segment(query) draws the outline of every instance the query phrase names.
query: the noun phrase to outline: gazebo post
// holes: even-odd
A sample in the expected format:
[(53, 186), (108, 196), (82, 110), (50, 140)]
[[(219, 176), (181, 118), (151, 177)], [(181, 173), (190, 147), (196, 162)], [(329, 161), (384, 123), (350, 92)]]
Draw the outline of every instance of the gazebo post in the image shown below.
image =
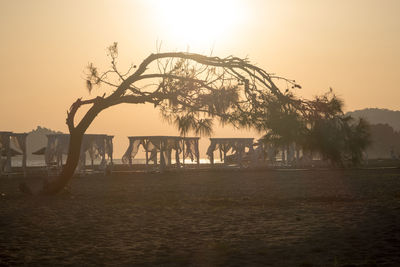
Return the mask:
[(161, 172), (164, 171), (165, 165), (164, 150), (164, 144), (163, 139), (160, 139), (160, 166), (159, 168)]
[(183, 138), (179, 137), (175, 139), (174, 143), (175, 151), (175, 155), (176, 167), (179, 168), (180, 168), (181, 164), (180, 163), (180, 142), (182, 139)]
[(60, 158), (61, 156), (58, 152), (57, 155), (57, 159), (56, 157), (57, 167), (60, 167), (61, 166), (60, 162)]
[(240, 144), (238, 152), (238, 162), (241, 169), (243, 167), (242, 160), (243, 155), (242, 155), (244, 147), (244, 145), (241, 141)]
[[(24, 133), (19, 135), (23, 136), (21, 137), (23, 138), (22, 145), (21, 149), (23, 153), (22, 162), (22, 164), (23, 174), (25, 178), (27, 175), (27, 158), (26, 143), (26, 139), (27, 135), (28, 134)], [(21, 145), (19, 142), (19, 139), (18, 142)]]
[[(103, 148), (102, 150), (101, 161), (102, 164), (104, 161), (105, 166), (104, 164), (104, 171), (103, 172), (105, 176), (107, 174), (107, 170), (106, 153), (106, 146), (107, 138), (106, 136), (102, 142)], [(103, 169), (103, 166), (101, 166), (102, 167)]]
[(145, 152), (146, 160), (145, 165), (146, 163), (146, 169), (148, 169), (149, 158), (148, 155), (148, 151), (147, 147), (148, 143), (144, 143)]
[(11, 138), (9, 134), (7, 140), (5, 144), (6, 156), (6, 165), (5, 170), (6, 172), (10, 172), (12, 171), (11, 162), (11, 155), (10, 138)]
[(165, 165), (169, 166), (171, 165), (172, 155), (172, 149), (167, 148), (166, 153), (167, 151), (167, 164)]
[(265, 148), (264, 143), (261, 143), (261, 150), (262, 148), (261, 152), (261, 156), (262, 162), (265, 162), (265, 153), (264, 155), (265, 151)]
[[(129, 163), (129, 167), (132, 168), (132, 158), (131, 154), (129, 154), (128, 163)], [(129, 138), (129, 142), (130, 142), (129, 146), (131, 147), (133, 143), (133, 140), (130, 136)]]
[(22, 165), (24, 177), (28, 176), (27, 175), (27, 157), (26, 152), (23, 154)]
[(110, 172), (111, 171), (112, 173), (114, 165), (113, 162), (113, 137), (115, 136), (108, 136), (108, 142), (109, 148), (111, 151), (111, 152), (109, 156), (111, 168)]
[[(152, 149), (154, 150), (154, 155), (155, 153), (154, 158), (154, 165), (157, 166), (158, 164), (158, 153), (160, 152), (157, 152), (157, 148)], [(156, 141), (157, 140), (153, 140), (152, 142), (154, 146), (156, 142)]]
[(200, 157), (199, 153), (200, 155), (199, 150), (199, 139), (196, 139), (195, 142), (195, 149), (197, 164), (198, 169), (200, 166)]
[[(227, 164), (226, 159), (226, 148), (224, 145), (223, 154), (223, 160), (225, 166)], [(221, 151), (221, 146), (220, 149)]]
[(133, 158), (129, 157), (129, 164), (131, 168), (132, 166), (132, 159)]
[(255, 156), (254, 147), (253, 149), (253, 144), (251, 144), (253, 143), (249, 144), (249, 158), (251, 159), (250, 166), (254, 167), (256, 161)]
[(182, 154), (182, 159), (183, 163), (182, 161), (183, 167), (184, 169), (185, 167), (185, 140), (186, 142), (185, 137), (183, 137), (183, 144), (182, 148), (183, 146), (182, 150), (183, 156)]

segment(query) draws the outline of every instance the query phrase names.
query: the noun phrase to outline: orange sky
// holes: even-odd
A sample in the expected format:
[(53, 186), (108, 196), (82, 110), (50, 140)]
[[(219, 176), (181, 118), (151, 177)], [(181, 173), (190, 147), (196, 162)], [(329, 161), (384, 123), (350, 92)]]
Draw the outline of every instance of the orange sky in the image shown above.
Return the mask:
[[(131, 1), (25, 0), (0, 0), (0, 59), (1, 94), (0, 103), (0, 129), (18, 132), (29, 131), (39, 125), (66, 132), (66, 110), (77, 97), (89, 97), (84, 81), (84, 69), (88, 62), (93, 62), (100, 67), (108, 66), (104, 49), (114, 41), (119, 42), (121, 67), (127, 66), (130, 62), (139, 63), (150, 53), (156, 51), (156, 40), (162, 41), (162, 51), (188, 49), (192, 52), (209, 53), (213, 48), (213, 54), (220, 56), (235, 55), (241, 57), (249, 57), (251, 61), (270, 72), (294, 79), (304, 87), (298, 94), (309, 98), (332, 87), (345, 101), (347, 110), (375, 107), (400, 110), (400, 92), (397, 79), (400, 75), (400, 0), (342, 0), (330, 1), (308, 0), (300, 1), (290, 0), (270, 1), (266, 0), (208, 1), (183, 1), (175, 0), (171, 2), (151, 0)], [(158, 112), (151, 106), (124, 105), (103, 112), (89, 129), (90, 133), (115, 134), (116, 158), (120, 157), (127, 145), (127, 135), (176, 135), (178, 131), (161, 120)], [(256, 133), (217, 128), (214, 136), (254, 136)]]

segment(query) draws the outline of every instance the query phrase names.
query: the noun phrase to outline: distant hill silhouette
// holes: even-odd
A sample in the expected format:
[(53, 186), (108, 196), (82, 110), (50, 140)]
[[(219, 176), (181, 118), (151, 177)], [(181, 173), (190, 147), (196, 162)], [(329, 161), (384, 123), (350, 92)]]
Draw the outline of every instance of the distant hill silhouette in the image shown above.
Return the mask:
[(391, 126), (394, 130), (399, 131), (400, 131), (400, 111), (395, 111), (387, 109), (371, 108), (366, 108), (368, 109), (357, 110), (350, 112), (346, 113), (356, 118), (357, 118), (361, 117), (366, 119), (367, 120), (372, 124), (387, 124)]
[(32, 159), (37, 158), (43, 158), (43, 156), (39, 156), (31, 155), (31, 153), (36, 151), (46, 146), (47, 144), (47, 139), (46, 134), (63, 133), (58, 131), (54, 131), (45, 127), (37, 126), (37, 128), (29, 132), (28, 131), (27, 142), (27, 151), (28, 157)]

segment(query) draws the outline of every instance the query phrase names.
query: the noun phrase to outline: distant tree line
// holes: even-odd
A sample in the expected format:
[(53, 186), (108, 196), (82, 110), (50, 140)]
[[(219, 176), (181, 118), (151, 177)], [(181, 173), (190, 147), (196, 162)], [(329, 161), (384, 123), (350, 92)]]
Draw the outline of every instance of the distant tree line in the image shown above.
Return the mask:
[(394, 128), (387, 124), (370, 124), (371, 140), (371, 145), (367, 148), (366, 152), (369, 158), (379, 158), (383, 159), (392, 158), (400, 158), (400, 132), (393, 129)]
[(326, 94), (317, 97), (310, 101), (304, 101), (296, 98), (290, 93), (286, 94), (288, 98), (299, 102), (293, 107), (285, 108), (286, 102), (280, 103), (279, 99), (268, 98), (270, 100), (263, 103), (264, 109), (261, 113), (261, 120), (255, 123), (257, 129), (267, 131), (263, 138), (266, 144), (271, 143), (281, 148), (289, 148), (292, 144), (298, 149), (302, 149), (303, 155), (317, 153), (322, 157), (322, 160), (328, 161), (334, 166), (344, 167), (350, 165), (352, 166), (360, 164), (363, 158), (363, 151), (371, 144), (369, 124), (365, 119), (356, 119), (343, 113), (343, 101), (336, 97), (331, 88)]

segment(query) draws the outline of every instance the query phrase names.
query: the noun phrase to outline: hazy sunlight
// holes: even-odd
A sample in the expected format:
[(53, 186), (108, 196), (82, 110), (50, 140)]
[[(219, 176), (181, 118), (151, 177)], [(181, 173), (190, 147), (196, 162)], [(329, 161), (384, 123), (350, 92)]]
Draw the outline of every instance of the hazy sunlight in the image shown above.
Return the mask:
[(193, 0), (177, 0), (167, 1), (151, 0), (151, 8), (155, 11), (157, 20), (154, 23), (161, 29), (166, 38), (171, 39), (180, 43), (183, 43), (191, 48), (193, 47), (203, 49), (211, 48), (216, 42), (225, 41), (232, 37), (237, 26), (244, 22), (245, 16), (244, 2), (235, 0), (231, 1), (227, 0), (216, 1), (210, 0), (197, 1)]
[(17, 0), (0, 0), (0, 78), (0, 266), (304, 266), (400, 266), (400, 15), (400, 0), (101, 0)]

